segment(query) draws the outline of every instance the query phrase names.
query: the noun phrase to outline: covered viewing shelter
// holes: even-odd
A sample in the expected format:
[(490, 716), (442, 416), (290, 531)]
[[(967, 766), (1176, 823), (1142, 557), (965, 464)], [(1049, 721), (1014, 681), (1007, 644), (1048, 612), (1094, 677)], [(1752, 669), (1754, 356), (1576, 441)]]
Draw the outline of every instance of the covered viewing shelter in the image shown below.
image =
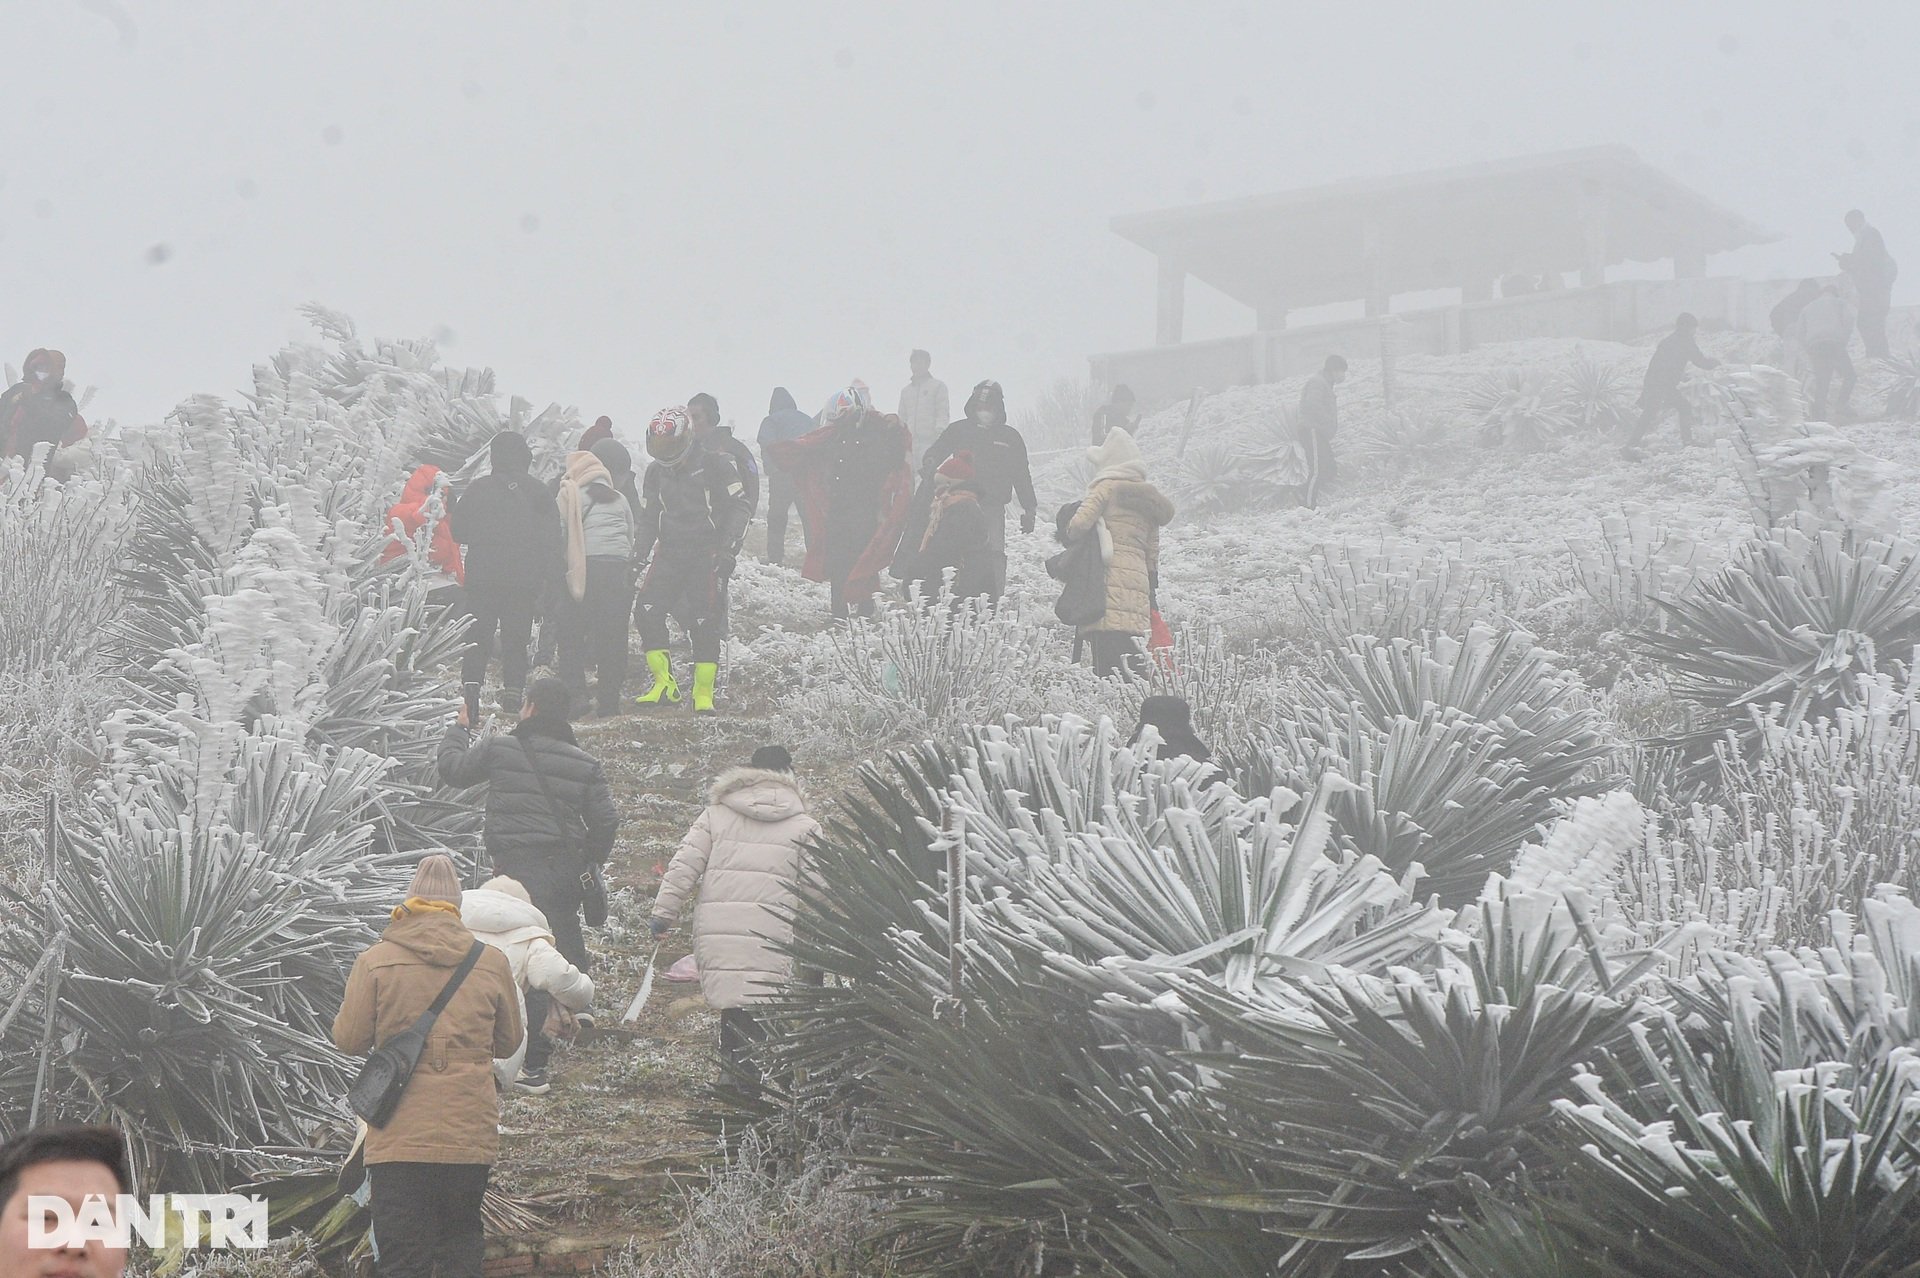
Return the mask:
[[(1310, 308), (1357, 302), (1370, 320), (1389, 315), (1395, 295), (1459, 289), (1459, 306), (1406, 312), (1401, 318), (1430, 320), (1408, 349), (1460, 350), (1480, 341), (1505, 339), (1513, 325), (1457, 312), (1504, 305), (1494, 294), (1497, 279), (1542, 277), (1545, 289), (1521, 303), (1561, 302), (1530, 317), (1513, 336), (1553, 335), (1628, 338), (1672, 318), (1663, 304), (1640, 316), (1631, 303), (1597, 306), (1592, 293), (1606, 288), (1608, 267), (1671, 260), (1674, 281), (1705, 281), (1709, 256), (1778, 238), (1643, 161), (1629, 147), (1603, 146), (1382, 178), (1353, 180), (1275, 194), (1116, 217), (1113, 230), (1159, 260), (1155, 347), (1185, 350), (1218, 345), (1207, 341), (1182, 347), (1187, 279), (1197, 279), (1253, 310), (1255, 336), (1351, 328), (1356, 320), (1289, 330), (1288, 316)], [(1254, 341), (1251, 360), (1229, 382), (1265, 381), (1292, 371), (1291, 341), (1276, 337), (1277, 344)], [(1701, 317), (1739, 325), (1741, 304), (1705, 290)], [(1217, 359), (1213, 375), (1175, 380), (1168, 391), (1222, 381)], [(1094, 357), (1097, 376), (1105, 363), (1127, 363), (1135, 353)], [(1579, 286), (1567, 289), (1565, 277), (1574, 272)], [(1123, 369), (1101, 380), (1127, 380)]]

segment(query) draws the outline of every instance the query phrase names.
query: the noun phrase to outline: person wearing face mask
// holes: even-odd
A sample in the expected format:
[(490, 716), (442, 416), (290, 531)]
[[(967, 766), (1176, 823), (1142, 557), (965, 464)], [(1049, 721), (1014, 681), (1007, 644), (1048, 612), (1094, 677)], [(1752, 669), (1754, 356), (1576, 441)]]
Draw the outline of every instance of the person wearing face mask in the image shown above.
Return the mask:
[[(1037, 516), (1037, 505), (1026, 443), (1020, 432), (1009, 423), (1003, 392), (998, 383), (988, 380), (976, 384), (965, 407), (965, 418), (949, 426), (926, 453), (921, 464), (921, 486), (908, 521), (906, 537), (915, 547), (925, 530), (935, 492), (934, 477), (940, 466), (957, 452), (971, 453), (979, 504), (986, 517), (991, 545), (990, 599), (997, 600), (1005, 595), (1007, 580), (1005, 537), (1006, 506), (1017, 497), (1021, 508), (1021, 533), (1033, 533)], [(895, 574), (904, 578), (912, 569), (897, 565)]]
[(64, 386), (65, 356), (61, 352), (42, 348), (30, 352), (23, 367), (23, 379), (0, 395), (0, 458), (10, 457), (31, 458), (36, 447), (49, 444), (55, 452), (49, 463), (49, 473), (62, 480), (77, 464), (70, 453), (65, 461), (60, 455), (80, 444), (89, 431), (74, 399)]

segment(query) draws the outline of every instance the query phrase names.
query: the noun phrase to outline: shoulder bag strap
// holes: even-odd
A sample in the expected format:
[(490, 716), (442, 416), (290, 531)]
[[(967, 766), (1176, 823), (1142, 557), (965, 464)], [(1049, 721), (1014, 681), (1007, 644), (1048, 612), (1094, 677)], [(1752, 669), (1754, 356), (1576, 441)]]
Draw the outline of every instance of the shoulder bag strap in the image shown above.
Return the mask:
[(485, 943), (476, 940), (441, 991), (421, 1017), (414, 1027), (423, 1037), (428, 1033), (455, 993), (473, 969), (485, 949)]
[(536, 753), (527, 737), (516, 737), (529, 766), (556, 823), (562, 839), (569, 841), (573, 840), (572, 823), (558, 803), (544, 775), (537, 764)]

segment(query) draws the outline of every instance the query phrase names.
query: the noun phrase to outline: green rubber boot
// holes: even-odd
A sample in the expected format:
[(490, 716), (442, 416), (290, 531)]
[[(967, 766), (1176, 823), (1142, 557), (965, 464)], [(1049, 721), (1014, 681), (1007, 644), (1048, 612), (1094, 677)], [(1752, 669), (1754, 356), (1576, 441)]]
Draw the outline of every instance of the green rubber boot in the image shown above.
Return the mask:
[(692, 705), (695, 713), (711, 713), (715, 711), (714, 694), (718, 663), (702, 662), (695, 665)]
[(636, 703), (645, 707), (657, 707), (663, 704), (677, 704), (681, 699), (680, 690), (672, 675), (669, 653), (665, 649), (648, 651), (645, 655), (648, 666), (653, 676), (653, 683), (649, 690), (635, 698)]

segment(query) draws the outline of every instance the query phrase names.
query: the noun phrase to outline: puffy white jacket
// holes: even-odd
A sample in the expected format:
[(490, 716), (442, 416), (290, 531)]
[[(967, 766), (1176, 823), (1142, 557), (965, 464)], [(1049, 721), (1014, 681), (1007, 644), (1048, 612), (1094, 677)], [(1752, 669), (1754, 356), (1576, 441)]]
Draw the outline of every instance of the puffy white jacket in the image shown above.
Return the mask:
[[(595, 990), (590, 976), (573, 966), (558, 950), (544, 914), (526, 897), (526, 889), (515, 880), (496, 877), (480, 888), (462, 892), (461, 920), (475, 938), (501, 950), (507, 957), (521, 1001), (522, 1023), (525, 1019), (524, 992), (529, 989), (543, 990), (572, 1012), (591, 1006)], [(495, 1062), (495, 1074), (508, 1087), (518, 1075), (526, 1050), (525, 1037), (512, 1056)]]
[(791, 962), (775, 949), (791, 940), (790, 916), (803, 870), (803, 843), (821, 827), (807, 812), (804, 799), (791, 773), (736, 767), (722, 774), (712, 788), (709, 805), (691, 827), (669, 866), (655, 902), (653, 916), (672, 922), (697, 887), (700, 897), (693, 916), (694, 950), (704, 997), (713, 1009), (733, 1008), (764, 999), (791, 975)]

